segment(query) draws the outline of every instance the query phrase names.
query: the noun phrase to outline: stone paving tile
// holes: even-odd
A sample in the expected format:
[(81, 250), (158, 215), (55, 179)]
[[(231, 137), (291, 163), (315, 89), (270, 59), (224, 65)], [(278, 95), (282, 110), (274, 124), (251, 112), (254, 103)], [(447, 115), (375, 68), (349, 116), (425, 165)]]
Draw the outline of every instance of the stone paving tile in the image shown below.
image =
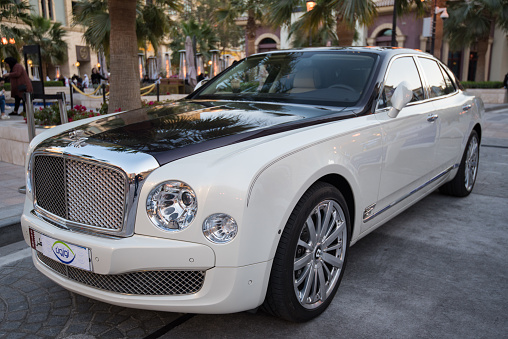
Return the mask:
[(182, 314), (131, 309), (107, 304), (72, 293), (55, 284), (36, 269), (29, 257), (0, 268), (0, 338), (63, 338), (67, 339), (128, 338), (143, 338), (178, 318)]

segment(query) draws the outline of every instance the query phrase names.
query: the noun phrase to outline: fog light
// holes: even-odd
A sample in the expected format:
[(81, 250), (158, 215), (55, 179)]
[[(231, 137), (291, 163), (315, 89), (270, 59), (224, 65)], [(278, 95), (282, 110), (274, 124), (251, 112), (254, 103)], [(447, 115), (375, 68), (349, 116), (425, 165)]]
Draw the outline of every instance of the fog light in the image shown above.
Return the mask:
[(206, 238), (212, 242), (217, 243), (225, 243), (229, 242), (234, 239), (238, 231), (238, 226), (235, 220), (230, 216), (226, 214), (222, 213), (218, 213), (208, 216), (203, 223), (203, 232)]

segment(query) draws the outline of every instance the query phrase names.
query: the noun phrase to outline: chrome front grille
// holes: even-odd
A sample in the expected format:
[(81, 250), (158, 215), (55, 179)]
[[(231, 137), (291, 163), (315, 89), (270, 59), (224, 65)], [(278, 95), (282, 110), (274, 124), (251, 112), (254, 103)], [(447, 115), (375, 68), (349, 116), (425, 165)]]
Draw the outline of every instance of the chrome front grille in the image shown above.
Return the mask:
[(117, 232), (122, 230), (125, 211), (126, 187), (127, 187), (126, 176), (119, 170), (97, 164), (54, 156), (44, 155), (35, 155), (33, 166), (34, 190), (37, 207), (63, 219), (78, 224), (76, 225)]
[(142, 295), (187, 295), (197, 293), (203, 286), (205, 275), (205, 271), (141, 271), (115, 275), (103, 275), (83, 270), (63, 264), (45, 256), (37, 251), (38, 260), (53, 271), (72, 280), (85, 285), (106, 291), (125, 294)]

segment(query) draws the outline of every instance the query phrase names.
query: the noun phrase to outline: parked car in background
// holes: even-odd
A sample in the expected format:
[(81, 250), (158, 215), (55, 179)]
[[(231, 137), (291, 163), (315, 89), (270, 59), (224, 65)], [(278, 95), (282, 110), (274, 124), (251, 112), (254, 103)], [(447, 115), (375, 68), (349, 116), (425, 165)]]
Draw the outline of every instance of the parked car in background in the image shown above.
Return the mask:
[(272, 52), (254, 55), (237, 63), (181, 101), (62, 125), (36, 137), (30, 145), (27, 160), (27, 196), (22, 221), (24, 237), (33, 249), (33, 263), (43, 273), (62, 287), (89, 297), (121, 306), (177, 312), (208, 313), (238, 312), (262, 306), (267, 312), (292, 321), (308, 321), (323, 312), (333, 299), (343, 276), (351, 245), (436, 189), (461, 198), (473, 190), (477, 173), (484, 109), (481, 100), (466, 94), (448, 68), (429, 54), (409, 49), (352, 47), (348, 48), (318, 48)]

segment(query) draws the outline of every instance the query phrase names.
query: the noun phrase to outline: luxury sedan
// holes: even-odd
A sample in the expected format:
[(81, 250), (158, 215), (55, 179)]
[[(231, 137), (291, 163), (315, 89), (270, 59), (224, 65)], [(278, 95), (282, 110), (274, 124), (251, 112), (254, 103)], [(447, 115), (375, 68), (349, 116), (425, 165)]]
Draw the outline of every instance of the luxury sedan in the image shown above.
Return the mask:
[(22, 221), (25, 240), (33, 248), (33, 264), (54, 282), (74, 292), (109, 303), (129, 307), (176, 312), (209, 313), (229, 313), (261, 308), (274, 315), (297, 323), (319, 316), (333, 300), (343, 276), (350, 246), (434, 190), (459, 197), (470, 195), (477, 175), (484, 109), (482, 101), (466, 94), (450, 70), (431, 55), (418, 51), (398, 48), (352, 47), (276, 51), (247, 57), (231, 66), (181, 101), (61, 125), (36, 137), (30, 144), (27, 159), (27, 194)]

